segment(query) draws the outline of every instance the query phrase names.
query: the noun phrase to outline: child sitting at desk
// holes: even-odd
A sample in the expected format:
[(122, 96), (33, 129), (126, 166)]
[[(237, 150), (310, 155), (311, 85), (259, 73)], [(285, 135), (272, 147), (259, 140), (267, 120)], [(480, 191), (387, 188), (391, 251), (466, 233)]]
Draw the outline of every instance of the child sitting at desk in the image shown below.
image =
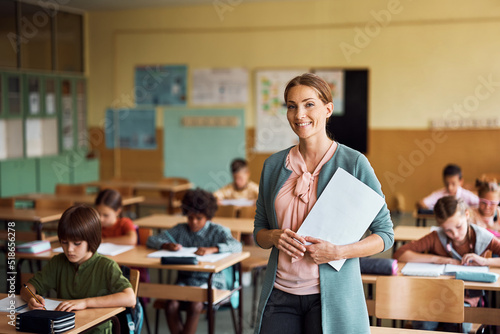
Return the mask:
[[(217, 199), (210, 193), (198, 188), (187, 192), (182, 201), (182, 213), (187, 216), (188, 222), (179, 224), (169, 230), (158, 235), (149, 237), (146, 245), (151, 248), (175, 251), (179, 250), (183, 247), (199, 247), (194, 254), (203, 255), (221, 252), (240, 252), (242, 248), (241, 243), (233, 238), (229, 229), (213, 223), (211, 221), (217, 209)], [(204, 305), (200, 302), (182, 303), (170, 299), (166, 304), (165, 312), (170, 333), (195, 333), (200, 315)], [(207, 286), (209, 273), (179, 271), (176, 284), (191, 286)], [(224, 274), (220, 272), (213, 275), (213, 287), (219, 289), (226, 289), (226, 283)], [(187, 306), (187, 318), (183, 325), (179, 313), (180, 306)]]
[[(66, 299), (58, 305), (56, 310), (65, 311), (72, 311), (100, 307), (133, 307), (136, 303), (136, 298), (129, 281), (125, 278), (116, 262), (95, 252), (101, 242), (101, 226), (98, 213), (92, 208), (80, 205), (68, 208), (63, 214), (58, 225), (58, 237), (64, 252), (53, 257), (40, 272), (36, 273), (27, 283), (28, 288), (35, 293), (40, 303), (24, 288), (21, 289), (21, 296), (28, 304), (30, 309), (42, 309), (45, 303), (41, 295), (45, 294), (53, 288), (57, 293), (57, 298)], [(111, 333), (111, 321), (108, 321), (92, 329), (89, 333)]]
[(463, 182), (461, 169), (458, 165), (452, 164), (448, 164), (443, 171), (443, 181), (445, 187), (434, 192), (416, 203), (418, 209), (428, 210), (432, 210), (438, 199), (445, 196), (454, 196), (457, 198), (463, 199), (466, 204), (471, 207), (477, 207), (479, 203), (479, 197), (467, 189), (462, 188)]
[(242, 159), (234, 159), (231, 164), (231, 171), (233, 179), (233, 182), (221, 188), (214, 193), (214, 196), (218, 199), (219, 203), (224, 200), (231, 200), (244, 199), (257, 201), (259, 187), (256, 183), (250, 180), (250, 174), (247, 162)]
[(498, 219), (500, 212), (500, 207), (498, 206), (500, 202), (500, 193), (498, 185), (496, 181), (491, 182), (476, 180), (476, 187), (478, 188), (479, 204), (478, 208), (474, 208), (472, 211), (473, 215), (473, 220), (477, 225), (487, 229), (497, 237), (500, 237), (500, 227), (498, 223)]
[[(500, 241), (485, 229), (473, 224), (469, 224), (469, 210), (464, 201), (453, 196), (447, 196), (438, 200), (434, 208), (435, 216), (440, 228), (428, 234), (422, 238), (402, 246), (394, 254), (394, 258), (402, 262), (422, 262), (442, 264), (454, 264), (488, 266), (500, 266), (500, 258), (490, 258), (484, 257), (490, 252), (500, 255)], [(414, 328), (431, 330), (435, 330), (439, 324), (432, 322), (414, 322)], [(477, 306), (480, 297), (473, 297), (467, 294), (465, 299), (466, 303), (473, 307)], [(470, 328), (464, 322), (463, 329), (465, 330)]]
[(111, 189), (105, 189), (100, 192), (96, 198), (95, 203), (96, 208), (100, 216), (102, 229), (102, 241), (116, 244), (131, 245), (137, 245), (137, 233), (136, 228), (131, 219), (124, 217), (120, 217), (122, 210), (122, 197), (118, 191)]

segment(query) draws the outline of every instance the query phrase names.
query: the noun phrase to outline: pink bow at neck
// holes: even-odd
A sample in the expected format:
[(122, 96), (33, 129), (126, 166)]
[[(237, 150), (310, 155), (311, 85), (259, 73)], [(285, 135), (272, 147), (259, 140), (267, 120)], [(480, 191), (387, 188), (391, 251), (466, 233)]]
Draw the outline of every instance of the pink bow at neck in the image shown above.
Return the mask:
[(314, 180), (314, 178), (310, 172), (306, 171), (302, 175), (298, 177), (294, 192), (294, 194), (300, 198), (304, 203), (308, 203), (309, 202), (310, 194), (310, 187)]

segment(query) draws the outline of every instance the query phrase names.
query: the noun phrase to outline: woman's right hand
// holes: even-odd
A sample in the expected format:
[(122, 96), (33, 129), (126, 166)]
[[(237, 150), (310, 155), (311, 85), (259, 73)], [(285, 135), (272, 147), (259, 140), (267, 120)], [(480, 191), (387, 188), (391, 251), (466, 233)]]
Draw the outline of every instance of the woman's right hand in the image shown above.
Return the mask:
[(277, 229), (273, 229), (271, 232), (271, 238), (273, 243), (275, 247), (284, 252), (293, 258), (298, 259), (302, 258), (306, 250), (304, 245), (306, 242), (304, 238), (296, 233), (289, 229), (281, 230)]
[(35, 298), (31, 297), (28, 303), (28, 306), (30, 310), (39, 309), (44, 309), (45, 305), (45, 302), (42, 296), (38, 295), (36, 295), (36, 296), (41, 303), (39, 303)]

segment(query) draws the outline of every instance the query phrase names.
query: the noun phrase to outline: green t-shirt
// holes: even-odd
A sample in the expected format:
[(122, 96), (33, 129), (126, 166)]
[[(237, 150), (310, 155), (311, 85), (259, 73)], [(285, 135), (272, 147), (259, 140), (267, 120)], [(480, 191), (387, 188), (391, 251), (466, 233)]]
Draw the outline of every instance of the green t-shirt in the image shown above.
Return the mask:
[[(57, 294), (57, 298), (64, 299), (79, 299), (102, 296), (120, 292), (127, 288), (132, 287), (128, 279), (123, 276), (118, 264), (114, 261), (99, 254), (95, 253), (91, 258), (77, 267), (74, 263), (69, 262), (65, 254), (59, 254), (55, 256), (38, 272), (29, 281), (35, 288), (37, 293), (43, 295), (53, 288)], [(90, 333), (111, 333), (111, 322), (109, 321), (97, 327)]]

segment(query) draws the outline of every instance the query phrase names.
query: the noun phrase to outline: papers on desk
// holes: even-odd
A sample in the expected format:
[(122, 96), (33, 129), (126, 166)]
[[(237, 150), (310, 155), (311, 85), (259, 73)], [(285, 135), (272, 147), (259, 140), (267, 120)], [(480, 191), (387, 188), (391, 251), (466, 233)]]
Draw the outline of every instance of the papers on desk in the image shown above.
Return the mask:
[[(97, 250), (98, 253), (102, 255), (109, 256), (114, 256), (125, 252), (134, 248), (136, 246), (130, 245), (120, 245), (109, 243), (101, 243)], [(62, 253), (63, 251), (62, 247), (59, 247), (52, 250), (54, 252)]]
[[(342, 168), (338, 168), (297, 232), (301, 236), (310, 236), (324, 240), (337, 245), (341, 245), (350, 244), (359, 241), (382, 207), (385, 202), (384, 198), (368, 186), (350, 174)], [(346, 259), (342, 260), (332, 261), (328, 263), (337, 270), (340, 270)]]
[[(22, 299), (20, 295), (15, 295), (15, 297), (7, 297), (1, 300), (0, 301), (0, 312), (9, 312), (14, 308), (16, 313), (23, 313), (29, 311), (28, 304)], [(50, 299), (45, 299), (45, 306), (47, 310), (55, 310), (57, 306), (62, 302)]]
[(437, 277), (441, 275), (454, 275), (458, 272), (475, 272), (480, 273), (485, 272), (489, 272), (489, 267), (485, 266), (468, 266), (448, 264), (421, 263), (410, 262), (405, 265), (405, 266), (401, 271), (402, 275), (415, 276), (424, 276)]
[(243, 207), (246, 206), (251, 206), (255, 205), (255, 200), (243, 199), (225, 199), (220, 201), (222, 205), (230, 205)]
[(172, 257), (191, 257), (195, 256), (199, 262), (216, 262), (230, 255), (232, 253), (217, 253), (200, 256), (194, 254), (198, 248), (196, 247), (183, 247), (178, 251), (174, 251), (160, 250), (149, 254), (146, 256), (151, 258)]

